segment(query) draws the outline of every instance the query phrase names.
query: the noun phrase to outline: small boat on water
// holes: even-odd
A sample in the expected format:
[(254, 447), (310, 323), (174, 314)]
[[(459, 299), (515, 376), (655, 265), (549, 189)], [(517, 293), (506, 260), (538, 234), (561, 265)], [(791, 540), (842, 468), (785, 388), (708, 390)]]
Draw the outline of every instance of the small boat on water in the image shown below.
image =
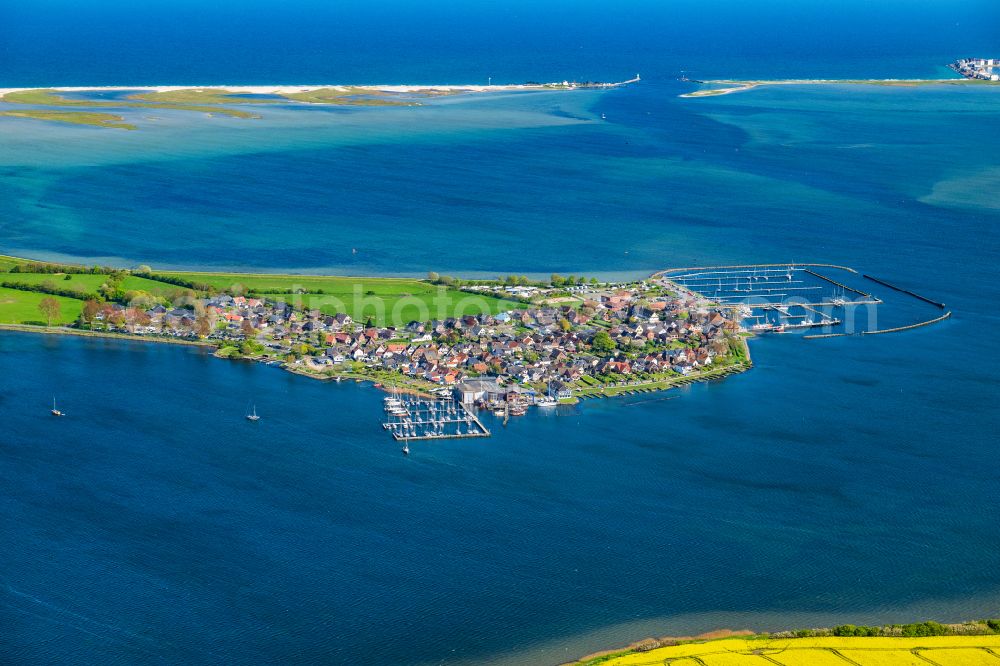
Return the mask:
[(259, 420), (260, 416), (256, 414), (255, 403), (250, 412), (245, 415), (245, 418), (251, 422), (255, 422)]
[(410, 451), (408, 445), (408, 443), (404, 443), (404, 445), (401, 450), (404, 455), (409, 455)]
[(51, 415), (60, 417), (66, 415), (57, 408), (56, 401), (53, 397), (53, 405), (50, 411)]
[(751, 331), (763, 333), (782, 333), (785, 329), (784, 325), (780, 324), (775, 324), (767, 322), (757, 323), (751, 326)]

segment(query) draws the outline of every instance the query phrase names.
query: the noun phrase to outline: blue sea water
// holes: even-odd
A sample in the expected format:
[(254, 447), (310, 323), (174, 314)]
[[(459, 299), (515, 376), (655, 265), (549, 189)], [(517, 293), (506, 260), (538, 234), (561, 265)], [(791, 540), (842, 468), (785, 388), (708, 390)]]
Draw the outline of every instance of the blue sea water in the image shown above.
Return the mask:
[[(755, 368), (747, 374), (658, 396), (604, 401), (515, 420), (488, 440), (420, 446), (406, 459), (378, 425), (381, 396), (366, 386), (322, 384), (262, 366), (221, 361), (189, 348), (3, 333), (0, 339), (0, 663), (553, 663), (650, 635), (692, 633), (721, 627), (771, 629), (853, 622), (956, 620), (1000, 614), (996, 359), (1000, 204), (1000, 91), (985, 88), (788, 86), (704, 99), (682, 99), (681, 69), (696, 77), (946, 77), (943, 64), (960, 55), (1000, 52), (994, 4), (937, 2), (840, 3), (832, 10), (801, 2), (596, 5), (410, 5), (148, 3), (142, 7), (41, 2), (0, 6), (0, 85), (371, 82), (414, 83), (626, 78), (638, 69), (644, 82), (615, 91), (454, 97), (407, 109), (267, 109), (254, 121), (173, 112), (129, 115), (142, 127), (129, 133), (0, 118), (0, 252), (130, 264), (382, 274), (552, 272), (637, 276), (661, 267), (747, 261), (823, 261), (854, 266), (947, 303), (953, 320), (908, 334), (812, 341), (789, 335), (752, 341)], [(878, 312), (885, 325), (938, 314), (930, 305)], [(252, 426), (241, 417), (251, 399), (265, 418)], [(46, 413), (53, 394), (69, 416), (55, 421)]]

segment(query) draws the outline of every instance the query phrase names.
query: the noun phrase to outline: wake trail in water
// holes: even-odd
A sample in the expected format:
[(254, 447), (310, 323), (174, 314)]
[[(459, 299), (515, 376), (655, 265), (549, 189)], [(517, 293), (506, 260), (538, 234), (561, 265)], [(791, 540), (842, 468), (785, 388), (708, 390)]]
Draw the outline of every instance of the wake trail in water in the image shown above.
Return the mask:
[[(52, 611), (58, 614), (68, 616), (84, 623), (89, 623), (129, 638), (150, 643), (168, 645), (173, 648), (178, 648), (173, 643), (157, 638), (136, 633), (117, 625), (109, 624), (59, 606), (17, 589), (9, 584), (5, 584), (6, 591), (10, 594)], [(117, 643), (153, 655), (158, 654), (146, 647), (133, 644), (125, 640), (97, 632), (82, 625), (53, 617), (11, 604), (3, 603), (7, 608), (88, 634), (97, 638)], [(201, 651), (218, 659), (222, 657), (208, 650)]]

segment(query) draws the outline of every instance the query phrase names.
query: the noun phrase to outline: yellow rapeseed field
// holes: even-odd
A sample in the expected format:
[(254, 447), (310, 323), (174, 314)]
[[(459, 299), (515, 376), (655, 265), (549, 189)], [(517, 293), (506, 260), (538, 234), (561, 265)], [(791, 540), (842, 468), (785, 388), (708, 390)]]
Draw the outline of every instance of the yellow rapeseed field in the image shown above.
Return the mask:
[(696, 666), (764, 666), (778, 664), (782, 666), (905, 666), (1000, 666), (1000, 635), (982, 636), (941, 636), (917, 638), (870, 637), (827, 637), (792, 639), (755, 639), (731, 638), (684, 644), (625, 654), (594, 661), (602, 666)]
[[(771, 651), (769, 655), (771, 659), (778, 660), (784, 666), (845, 666), (845, 661), (833, 652), (819, 649), (807, 648), (803, 649), (789, 649), (781, 651)], [(920, 666), (927, 666), (926, 662)], [(747, 663), (754, 663), (749, 661)]]
[[(843, 649), (838, 651), (841, 655), (862, 666), (882, 666), (886, 665), (897, 666), (928, 666), (928, 662), (908, 650), (888, 650), (875, 648), (870, 650), (862, 649)], [(845, 663), (842, 659), (841, 664)]]
[(944, 650), (945, 649), (919, 651), (920, 655), (935, 662), (941, 666), (996, 666), (1000, 661), (1000, 657), (981, 649), (966, 648), (962, 649)]

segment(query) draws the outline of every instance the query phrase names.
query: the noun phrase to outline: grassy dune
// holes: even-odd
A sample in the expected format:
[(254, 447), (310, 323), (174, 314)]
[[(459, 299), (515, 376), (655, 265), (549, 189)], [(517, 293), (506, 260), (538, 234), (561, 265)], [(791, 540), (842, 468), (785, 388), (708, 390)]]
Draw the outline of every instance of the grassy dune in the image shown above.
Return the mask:
[(133, 130), (138, 129), (134, 124), (123, 122), (124, 118), (119, 115), (107, 113), (79, 111), (45, 110), (20, 110), (16, 111), (0, 111), (0, 116), (41, 120), (118, 129)]
[(181, 105), (228, 104), (274, 104), (280, 100), (258, 97), (252, 97), (220, 88), (208, 88), (206, 89), (188, 89), (165, 91), (158, 91), (143, 93), (136, 93), (128, 96), (128, 99), (141, 102), (159, 104)]
[(658, 666), (665, 664), (680, 666), (825, 666), (897, 666), (926, 665), (1000, 666), (1000, 635), (984, 635), (979, 636), (883, 637), (833, 637), (782, 639), (752, 638), (731, 638), (702, 642), (694, 642), (649, 650), (599, 656), (581, 663), (591, 666)]
[[(73, 99), (54, 89), (37, 89), (13, 91), (0, 96), (2, 102), (50, 108), (0, 112), (0, 116), (27, 118), (94, 126), (136, 130), (136, 125), (124, 122), (124, 118), (115, 114), (98, 112), (93, 109), (133, 109), (189, 111), (248, 119), (260, 118), (258, 114), (231, 105), (267, 105), (286, 101), (337, 106), (397, 107), (420, 106), (420, 99), (458, 94), (471, 91), (458, 88), (423, 88), (405, 92), (354, 86), (337, 86), (298, 92), (279, 93), (272, 97), (253, 96), (222, 88), (197, 88), (141, 92), (137, 92), (120, 99)], [(561, 84), (535, 84), (529, 87), (536, 90), (569, 88)]]
[(372, 89), (349, 87), (341, 88), (322, 88), (314, 90), (292, 93), (285, 93), (281, 95), (290, 100), (318, 104), (365, 106), (412, 106), (419, 105), (417, 101), (398, 98), (399, 93), (391, 93)]
[[(6, 93), (1, 100), (8, 103), (58, 107), (64, 118), (84, 118), (83, 112), (64, 111), (66, 107), (91, 109), (98, 108), (123, 108), (146, 109), (179, 110), (207, 113), (216, 113), (238, 118), (260, 118), (257, 114), (242, 110), (223, 107), (220, 102), (201, 100), (200, 104), (182, 102), (183, 96), (179, 94), (187, 91), (176, 91), (169, 93), (151, 93), (147, 96), (169, 95), (159, 100), (153, 99), (141, 99), (138, 95), (121, 100), (82, 100), (68, 98), (51, 89), (35, 89)], [(56, 113), (47, 111), (26, 111), (8, 112), (7, 115), (33, 113)], [(246, 100), (226, 99), (228, 103), (246, 103)], [(198, 98), (197, 91), (191, 91), (190, 98)], [(214, 93), (207, 99), (218, 99), (219, 95)], [(72, 120), (65, 119), (65, 122), (85, 122), (78, 119)], [(108, 115), (86, 112), (87, 116)], [(21, 117), (40, 117), (36, 115), (28, 116)]]
[[(265, 105), (279, 103), (282, 99), (248, 96), (221, 88), (188, 89), (134, 93), (118, 100), (72, 99), (53, 89), (33, 89), (6, 93), (0, 100), (7, 103), (51, 107), (46, 109), (31, 109), (0, 112), (0, 116), (15, 117), (131, 130), (137, 127), (133, 124), (124, 122), (124, 117), (115, 114), (98, 112), (91, 109), (139, 109), (176, 110), (225, 115), (236, 118), (250, 119), (259, 118), (258, 114), (226, 105)], [(423, 90), (405, 94), (354, 87), (334, 88), (330, 87), (304, 92), (283, 94), (279, 96), (289, 101), (344, 106), (415, 106), (420, 104), (414, 98), (452, 94), (459, 91)]]

